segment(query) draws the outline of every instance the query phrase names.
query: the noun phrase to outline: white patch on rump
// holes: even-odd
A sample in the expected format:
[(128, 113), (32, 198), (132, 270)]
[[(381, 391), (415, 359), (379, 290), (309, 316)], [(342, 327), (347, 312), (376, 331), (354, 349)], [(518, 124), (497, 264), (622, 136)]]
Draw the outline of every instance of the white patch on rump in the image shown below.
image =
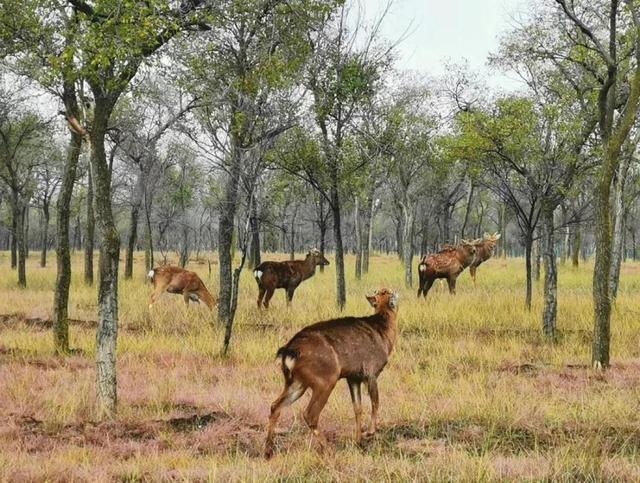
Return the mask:
[(290, 371), (292, 370), (295, 364), (295, 360), (294, 358), (290, 356), (286, 356), (284, 359), (284, 363), (285, 365), (289, 370)]
[(147, 275), (148, 277), (148, 278), (152, 279), (154, 276), (154, 271), (153, 269), (149, 271)]
[(263, 272), (259, 270), (255, 270), (254, 273), (254, 277), (258, 279), (261, 279)]
[(424, 272), (422, 271), (426, 271), (427, 266), (425, 265), (427, 264), (420, 264), (419, 267), (419, 271)]

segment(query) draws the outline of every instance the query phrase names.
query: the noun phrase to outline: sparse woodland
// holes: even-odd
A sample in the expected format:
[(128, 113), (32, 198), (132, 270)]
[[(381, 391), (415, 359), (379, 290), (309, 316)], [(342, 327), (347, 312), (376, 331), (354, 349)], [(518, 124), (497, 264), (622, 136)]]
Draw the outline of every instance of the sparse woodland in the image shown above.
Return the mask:
[[(392, 2), (373, 19), (362, 14), (367, 2), (310, 0), (0, 0), (0, 339), (0, 480), (304, 479), (367, 479), (502, 480), (506, 479), (637, 480), (640, 449), (638, 420), (640, 243), (640, 0), (549, 0), (533, 2), (514, 21), (488, 59), (492, 71), (518, 79), (517, 88), (501, 89), (464, 63), (447, 65), (445, 76), (402, 70), (396, 50), (410, 30), (394, 39), (381, 35)], [(304, 446), (304, 422), (284, 417), (293, 434), (276, 438), (276, 460), (268, 466), (258, 459), (269, 408), (281, 385), (273, 355), (300, 327), (321, 320), (366, 312), (365, 293), (385, 286), (400, 292), (397, 347), (381, 380), (381, 433), (360, 448), (350, 442), (351, 410), (345, 395), (321, 415), (333, 453), (321, 455)], [(495, 233), (501, 238), (474, 281), (463, 271), (454, 296), (436, 282), (427, 299), (417, 298), (420, 259), (449, 246), (480, 241)], [(289, 308), (283, 290), (276, 290), (269, 309), (257, 309), (254, 269), (265, 261), (303, 259), (314, 248), (331, 263), (309, 268)], [(213, 312), (167, 294), (150, 310), (148, 272), (169, 263), (196, 272), (217, 303)], [(93, 473), (82, 459), (104, 469)]]

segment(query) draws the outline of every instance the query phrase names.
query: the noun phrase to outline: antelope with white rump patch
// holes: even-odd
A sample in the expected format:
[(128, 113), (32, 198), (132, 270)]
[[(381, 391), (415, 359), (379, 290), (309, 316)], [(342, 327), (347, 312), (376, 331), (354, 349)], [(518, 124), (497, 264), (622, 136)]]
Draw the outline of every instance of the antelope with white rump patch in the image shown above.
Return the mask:
[(150, 297), (149, 304), (149, 309), (165, 291), (169, 293), (178, 294), (182, 294), (186, 305), (191, 301), (198, 303), (202, 300), (212, 311), (218, 301), (211, 295), (202, 281), (196, 273), (174, 266), (161, 266), (151, 270), (147, 275), (154, 286), (154, 291)]
[(320, 251), (316, 249), (311, 249), (304, 260), (295, 260), (279, 262), (268, 261), (262, 263), (255, 268), (254, 272), (254, 276), (258, 285), (259, 291), (257, 302), (258, 308), (268, 308), (270, 300), (274, 293), (275, 289), (281, 288), (286, 289), (287, 295), (287, 305), (291, 303), (295, 291), (302, 281), (306, 280), (315, 274), (315, 270), (317, 265), (324, 266), (329, 265), (329, 262)]
[(361, 417), (362, 413), (361, 394), (361, 384), (366, 382), (372, 406), (370, 427), (367, 436), (375, 434), (379, 403), (377, 379), (387, 362), (397, 337), (397, 323), (398, 295), (389, 289), (380, 289), (373, 295), (366, 297), (375, 311), (374, 315), (359, 317), (345, 317), (317, 323), (302, 329), (283, 347), (277, 351), (277, 357), (281, 359), (281, 368), (284, 378), (284, 390), (272, 404), (264, 453), (267, 459), (273, 455), (273, 441), (274, 429), (282, 409), (297, 401), (309, 387), (313, 393), (304, 414), (304, 419), (315, 437), (323, 441), (317, 428), (320, 414), (339, 379), (346, 378), (354, 409), (356, 424), (356, 441), (360, 442), (362, 436)]

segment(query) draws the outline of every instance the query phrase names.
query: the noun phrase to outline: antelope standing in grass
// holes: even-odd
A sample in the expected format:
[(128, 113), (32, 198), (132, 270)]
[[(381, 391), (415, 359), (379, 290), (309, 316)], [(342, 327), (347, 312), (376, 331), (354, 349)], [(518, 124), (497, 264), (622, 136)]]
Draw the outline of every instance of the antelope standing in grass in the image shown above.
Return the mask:
[(311, 389), (312, 395), (304, 414), (304, 419), (315, 437), (323, 441), (317, 428), (320, 414), (339, 379), (346, 378), (354, 409), (356, 424), (356, 441), (360, 442), (362, 435), (361, 417), (362, 413), (361, 394), (361, 384), (366, 383), (372, 407), (371, 414), (371, 424), (367, 435), (373, 435), (376, 430), (379, 403), (377, 378), (385, 366), (393, 349), (397, 334), (397, 323), (398, 295), (389, 289), (380, 289), (373, 295), (366, 297), (376, 313), (369, 316), (339, 318), (310, 325), (300, 331), (284, 346), (277, 351), (277, 356), (280, 360), (285, 385), (281, 395), (272, 403), (265, 448), (265, 458), (273, 455), (273, 433), (282, 409), (299, 399), (307, 389)]
[(182, 294), (186, 305), (191, 301), (198, 303), (202, 300), (212, 311), (217, 303), (216, 299), (211, 295), (204, 284), (196, 273), (174, 266), (160, 266), (149, 271), (148, 276), (154, 286), (154, 291), (150, 297), (149, 304), (149, 309), (165, 291), (174, 294)]
[(492, 257), (497, 243), (501, 236), (500, 234), (496, 232), (492, 235), (485, 233), (483, 239), (474, 240), (474, 245), (476, 248), (476, 252), (475, 257), (469, 268), (470, 274), (475, 285), (476, 281), (476, 271), (478, 266)]
[(422, 258), (418, 266), (419, 280), (418, 298), (421, 294), (426, 298), (428, 292), (436, 279), (443, 278), (447, 280), (450, 294), (455, 294), (456, 280), (460, 273), (474, 261), (476, 252), (476, 248), (472, 242), (462, 240), (461, 244), (456, 246), (449, 246), (445, 247), (436, 254), (426, 255)]
[(311, 249), (304, 260), (297, 260), (277, 262), (270, 261), (264, 262), (257, 266), (254, 270), (254, 276), (257, 282), (259, 290), (257, 305), (259, 309), (263, 304), (264, 308), (269, 308), (269, 302), (274, 293), (275, 289), (282, 288), (286, 290), (287, 298), (287, 305), (291, 303), (295, 291), (302, 281), (306, 280), (315, 274), (315, 270), (317, 265), (326, 266), (330, 263), (318, 249)]

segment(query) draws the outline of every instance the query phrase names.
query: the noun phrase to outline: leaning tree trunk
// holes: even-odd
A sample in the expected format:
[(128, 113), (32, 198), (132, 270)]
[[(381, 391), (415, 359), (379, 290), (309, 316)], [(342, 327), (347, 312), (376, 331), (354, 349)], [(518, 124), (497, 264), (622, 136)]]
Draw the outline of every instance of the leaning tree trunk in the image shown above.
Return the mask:
[(94, 91), (95, 102), (92, 128), (90, 132), (91, 150), (90, 162), (95, 192), (95, 200), (96, 220), (101, 238), (99, 268), (98, 311), (97, 348), (96, 352), (97, 372), (96, 376), (97, 388), (97, 409), (100, 417), (114, 417), (117, 407), (117, 386), (116, 363), (118, 320), (118, 276), (120, 240), (113, 216), (111, 201), (111, 177), (104, 144), (108, 123), (115, 101), (114, 97), (105, 98), (96, 95), (96, 87)]
[[(70, 223), (70, 208), (77, 168), (82, 146), (83, 136), (71, 129), (67, 157), (63, 170), (61, 183), (56, 208), (57, 212), (56, 229), (56, 258), (57, 272), (54, 292), (53, 325), (54, 349), (57, 354), (69, 353), (68, 309), (68, 303), (71, 278), (71, 265), (69, 231)], [(64, 82), (63, 87), (63, 97), (68, 116), (77, 117), (78, 109), (74, 83)]]
[(95, 226), (94, 201), (94, 185), (91, 165), (88, 171), (87, 200), (87, 210), (86, 214), (87, 216), (86, 235), (84, 257), (84, 281), (87, 286), (92, 286), (94, 279), (94, 268), (93, 264), (94, 254)]
[(543, 248), (544, 269), (545, 273), (544, 286), (543, 330), (545, 336), (549, 339), (554, 339), (556, 334), (557, 308), (557, 272), (555, 252), (554, 213), (553, 207), (548, 205), (542, 207), (543, 226), (543, 231), (544, 239), (542, 244)]
[(124, 279), (131, 279), (133, 275), (133, 261), (138, 232), (138, 228), (139, 214), (143, 196), (144, 179), (145, 179), (143, 171), (144, 167), (141, 163), (140, 169), (134, 190), (130, 216), (129, 237), (128, 235), (127, 249), (125, 259), (125, 264)]
[(465, 236), (465, 233), (469, 218), (472, 205), (473, 195), (475, 187), (473, 181), (470, 180), (466, 203), (465, 213), (460, 235), (464, 240)]
[(43, 204), (43, 224), (42, 243), (42, 247), (40, 261), (40, 266), (44, 268), (47, 262), (47, 250), (48, 246), (49, 226), (50, 218), (49, 205), (48, 201)]

